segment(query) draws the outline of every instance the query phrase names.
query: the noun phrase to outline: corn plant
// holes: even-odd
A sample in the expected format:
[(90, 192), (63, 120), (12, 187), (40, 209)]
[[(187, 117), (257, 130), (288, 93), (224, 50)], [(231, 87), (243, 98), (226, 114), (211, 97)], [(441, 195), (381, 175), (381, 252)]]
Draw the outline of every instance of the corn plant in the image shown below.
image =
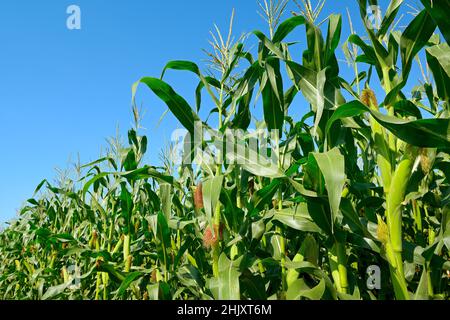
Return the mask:
[[(54, 185), (45, 179), (22, 210), (19, 218), (0, 233), (0, 299), (122, 299), (145, 300), (172, 299), (314, 299), (449, 299), (450, 250), (450, 64), (448, 2), (422, 0), (423, 8), (411, 19), (404, 30), (397, 29), (396, 17), (404, 1), (391, 1), (377, 31), (365, 22), (368, 0), (357, 0), (366, 29), (363, 34), (352, 33), (342, 42), (342, 16), (333, 14), (318, 23), (325, 0), (314, 7), (309, 0), (298, 4), (296, 11), (284, 20), (289, 4), (285, 1), (263, 1), (260, 13), (268, 22), (270, 32), (255, 31), (251, 35), (234, 39), (231, 26), (227, 37), (216, 27), (211, 39), (212, 51), (206, 51), (209, 61), (206, 71), (192, 61), (178, 60), (167, 63), (160, 77), (143, 77), (133, 85), (133, 114), (136, 124), (128, 133), (126, 146), (119, 138), (111, 139), (107, 152), (97, 161), (76, 167), (75, 174)], [(172, 157), (173, 146), (162, 153), (162, 167), (145, 164), (143, 159), (147, 149), (147, 137), (140, 133), (140, 118), (134, 96), (137, 90), (149, 89), (164, 102), (187, 132), (181, 159), (192, 160), (196, 154), (212, 150), (212, 156), (220, 156), (211, 146), (223, 144), (220, 135), (232, 129), (245, 133), (238, 138), (243, 147), (251, 146), (255, 139), (250, 132), (254, 108), (260, 108), (263, 120), (254, 122), (254, 126), (276, 132), (266, 149), (275, 159), (275, 165), (270, 168), (256, 161), (183, 163), (177, 167)], [(192, 106), (163, 79), (167, 72), (190, 72), (198, 84), (195, 91), (196, 105)], [(190, 140), (198, 124), (217, 134), (196, 144)], [(343, 79), (339, 47), (354, 71), (354, 79)], [(407, 94), (413, 68), (421, 68), (425, 77)], [(369, 286), (367, 270), (380, 269), (380, 286)], [(305, 43), (286, 41), (303, 31), (307, 33)], [(199, 109), (212, 106), (207, 119), (200, 119)], [(294, 118), (292, 110), (306, 110), (300, 119)], [(255, 41), (259, 44), (252, 50), (247, 50), (246, 41)], [(293, 61), (294, 52), (301, 52), (301, 61)]]

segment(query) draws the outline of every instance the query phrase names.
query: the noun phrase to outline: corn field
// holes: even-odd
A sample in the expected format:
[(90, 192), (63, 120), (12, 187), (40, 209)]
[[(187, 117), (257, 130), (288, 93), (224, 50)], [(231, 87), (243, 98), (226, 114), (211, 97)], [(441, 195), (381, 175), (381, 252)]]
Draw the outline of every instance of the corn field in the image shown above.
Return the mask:
[[(53, 184), (43, 179), (17, 219), (0, 232), (0, 299), (177, 300), (303, 300), (370, 300), (449, 299), (450, 290), (450, 1), (424, 0), (403, 29), (397, 25), (398, 12), (408, 1), (392, 0), (376, 29), (366, 23), (369, 6), (379, 5), (376, 0), (357, 0), (366, 29), (342, 36), (342, 26), (351, 18), (335, 14), (323, 18), (322, 7), (332, 4), (321, 0), (316, 7), (309, 1), (262, 1), (258, 10), (268, 24), (268, 32), (255, 31), (243, 37), (232, 38), (232, 21), (228, 35), (214, 29), (208, 65), (203, 68), (193, 62), (181, 60), (168, 62), (160, 76), (142, 78), (132, 86), (134, 127), (128, 131), (127, 144), (111, 138), (107, 153), (93, 163), (76, 165), (76, 172)], [(162, 100), (191, 137), (198, 123), (218, 134), (197, 144), (184, 139), (182, 158), (192, 160), (197, 150), (214, 150), (211, 146), (223, 143), (218, 137), (229, 130), (242, 131), (241, 146), (253, 144), (255, 138), (250, 132), (255, 108), (260, 108), (263, 119), (255, 122), (257, 128), (277, 133), (266, 148), (275, 161), (275, 168), (251, 161), (194, 164), (188, 161), (176, 166), (168, 152), (163, 153), (163, 166), (154, 166), (144, 163), (148, 138), (140, 133), (140, 116), (134, 96), (140, 90), (149, 90)], [(194, 93), (196, 105), (191, 105), (164, 80), (166, 73), (188, 72), (198, 85)], [(353, 76), (344, 80), (341, 70), (344, 63), (353, 67)], [(301, 108), (307, 111), (298, 119), (290, 111)], [(209, 118), (201, 119), (198, 112), (209, 107)], [(259, 44), (253, 48), (245, 44), (251, 40)], [(307, 41), (295, 41), (301, 33)]]

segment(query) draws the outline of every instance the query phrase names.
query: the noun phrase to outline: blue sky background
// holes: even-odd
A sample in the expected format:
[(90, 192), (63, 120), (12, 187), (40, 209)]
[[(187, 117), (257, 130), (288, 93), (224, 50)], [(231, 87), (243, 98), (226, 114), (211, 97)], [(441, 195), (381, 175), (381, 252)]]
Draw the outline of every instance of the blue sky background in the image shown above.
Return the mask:
[[(167, 1), (125, 0), (57, 0), (35, 1), (34, 0), (0, 1), (0, 222), (11, 220), (26, 199), (31, 197), (37, 184), (44, 178), (51, 180), (56, 176), (55, 168), (66, 169), (79, 153), (82, 164), (97, 159), (108, 137), (114, 136), (118, 125), (124, 137), (132, 124), (131, 107), (131, 85), (142, 76), (158, 76), (168, 60), (191, 60), (201, 64), (206, 57), (201, 48), (208, 48), (209, 31), (215, 22), (226, 31), (232, 8), (236, 10), (234, 31), (236, 35), (257, 29), (267, 32), (267, 26), (257, 13), (257, 0), (173, 0)], [(141, 86), (138, 97), (146, 112), (143, 124), (149, 139), (149, 161), (157, 165), (159, 152), (169, 140), (171, 132), (179, 126), (171, 115), (167, 115), (158, 127), (158, 120), (167, 107), (147, 89)], [(348, 20), (344, 9), (349, 7), (357, 31), (362, 29), (355, 0), (328, 1), (322, 16), (324, 19), (330, 12), (343, 13), (343, 42), (349, 34)], [(194, 99), (193, 91), (198, 81), (192, 75), (171, 71), (165, 79), (193, 105)], [(66, 9), (72, 3), (81, 7), (82, 30), (68, 30), (66, 26)], [(294, 116), (304, 114), (307, 106), (303, 103), (292, 106)], [(351, 70), (342, 65), (342, 74), (348, 81), (354, 79)], [(292, 37), (297, 40), (304, 41), (304, 28), (300, 27)], [(296, 54), (298, 58), (305, 45), (300, 44)], [(380, 1), (384, 7), (389, 1)], [(251, 36), (249, 46), (255, 43)]]

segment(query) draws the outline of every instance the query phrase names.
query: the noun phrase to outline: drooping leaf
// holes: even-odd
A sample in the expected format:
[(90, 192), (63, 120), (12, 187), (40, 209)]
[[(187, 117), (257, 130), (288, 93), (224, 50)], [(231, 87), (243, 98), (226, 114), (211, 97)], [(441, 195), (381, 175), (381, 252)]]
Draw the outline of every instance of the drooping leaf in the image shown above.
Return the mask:
[(72, 285), (72, 281), (68, 281), (68, 282), (48, 288), (48, 289), (42, 297), (42, 300), (47, 300), (52, 299), (56, 297), (65, 291), (65, 289)]
[(132, 181), (134, 181), (152, 178), (158, 181), (158, 182), (165, 183), (179, 187), (179, 183), (174, 180), (173, 176), (166, 175), (158, 171), (153, 167), (148, 166), (144, 166), (144, 167), (128, 172), (117, 173), (117, 175), (120, 175)]
[(209, 76), (205, 76), (207, 77), (204, 77), (204, 80), (200, 80), (195, 92), (196, 98), (196, 109), (197, 113), (198, 113), (201, 107), (202, 97), (201, 93), (203, 88), (205, 87), (205, 82), (214, 87), (220, 89), (221, 85), (219, 81), (216, 79)]
[(434, 21), (439, 27), (439, 29), (443, 35), (449, 45), (450, 45), (450, 21), (448, 18), (448, 12), (450, 12), (450, 0), (420, 0)]
[(137, 86), (141, 83), (143, 83), (149, 87), (161, 100), (165, 102), (173, 114), (188, 131), (192, 135), (194, 132), (195, 121), (199, 121), (198, 116), (194, 113), (192, 109), (186, 101), (186, 100), (176, 93), (168, 84), (161, 80), (156, 78), (146, 77), (141, 79), (134, 84), (132, 88), (132, 96), (134, 102)]
[(252, 202), (254, 207), (260, 210), (261, 210), (265, 207), (264, 206), (272, 202), (272, 199), (279, 187), (281, 183), (282, 182), (278, 179), (274, 179), (271, 183), (256, 192), (255, 193), (252, 197)]
[(277, 159), (274, 159), (274, 157), (269, 157), (254, 149), (250, 147), (246, 148), (238, 144), (236, 150), (235, 159), (236, 157), (236, 163), (249, 172), (255, 175), (264, 177), (273, 178), (277, 178), (285, 176), (283, 172), (278, 166)]
[(402, 61), (402, 75), (403, 81), (406, 81), (410, 72), (413, 60), (417, 54), (427, 43), (436, 28), (436, 26), (433, 20), (426, 10), (424, 10), (418, 14), (408, 26), (403, 33), (400, 42), (400, 49)]
[(294, 229), (305, 232), (320, 232), (320, 228), (314, 223), (308, 211), (307, 203), (300, 203), (299, 205), (293, 208), (288, 208), (281, 210), (275, 210), (273, 215), (273, 219), (279, 221), (284, 224)]
[(138, 277), (143, 276), (143, 273), (138, 271), (137, 271), (129, 274), (128, 274), (122, 282), (117, 292), (117, 296), (122, 296), (126, 291), (133, 281), (135, 281)]
[(304, 279), (298, 279), (288, 288), (287, 295), (287, 300), (298, 300), (303, 297), (312, 300), (320, 300), (324, 294), (326, 286), (325, 285), (325, 280), (322, 278), (319, 283), (315, 287), (311, 288), (305, 283)]
[(443, 44), (433, 46), (426, 49), (427, 53), (436, 58), (438, 61), (440, 65), (447, 75), (449, 78), (450, 76), (450, 46), (447, 44), (443, 43)]
[(428, 65), (433, 74), (437, 91), (437, 95), (444, 101), (450, 102), (450, 46), (445, 43), (444, 44), (436, 45), (426, 49), (426, 54)]
[(373, 110), (369, 108), (360, 102), (355, 100), (340, 106), (333, 114), (327, 124), (327, 133), (334, 122), (340, 119), (358, 116), (366, 112), (368, 112), (383, 126), (399, 138), (408, 143), (415, 146), (427, 148), (448, 148), (450, 145), (450, 119), (421, 119), (412, 121), (389, 116)]
[(165, 67), (163, 69), (161, 76), (161, 81), (164, 77), (165, 73), (168, 69), (179, 70), (191, 71), (197, 75), (200, 75), (200, 71), (198, 66), (194, 63), (190, 61), (176, 60), (175, 61), (171, 61), (167, 63)]
[(258, 31), (254, 31), (253, 34), (256, 35), (261, 42), (262, 46), (266, 47), (268, 49), (273, 53), (280, 59), (284, 59), (285, 58), (283, 53), (277, 45), (276, 45), (265, 36), (262, 32)]
[(286, 20), (279, 25), (272, 39), (273, 43), (278, 43), (284, 40), (285, 37), (290, 33), (297, 27), (305, 23), (305, 18), (302, 16), (295, 16)]
[(317, 72), (311, 69), (305, 67), (292, 61), (286, 61), (286, 64), (293, 77), (293, 81), (294, 83), (302, 93), (307, 101), (311, 104), (314, 112), (321, 108), (323, 103), (323, 109), (334, 109), (336, 108), (345, 101), (338, 87), (328, 81), (327, 76), (327, 69), (322, 70), (321, 72)]
[(392, 0), (389, 5), (387, 9), (383, 19), (381, 23), (380, 29), (378, 31), (377, 36), (379, 37), (383, 37), (387, 32), (392, 25), (402, 4), (405, 0)]

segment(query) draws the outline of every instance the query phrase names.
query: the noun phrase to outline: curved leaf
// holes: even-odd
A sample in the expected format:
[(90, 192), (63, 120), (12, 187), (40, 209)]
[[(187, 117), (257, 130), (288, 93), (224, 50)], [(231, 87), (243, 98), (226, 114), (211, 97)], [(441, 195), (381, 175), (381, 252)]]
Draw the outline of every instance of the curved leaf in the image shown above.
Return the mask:
[(450, 20), (448, 14), (450, 11), (450, 0), (420, 0), (436, 24), (438, 25), (441, 32), (446, 40), (449, 45), (450, 43)]
[(161, 80), (156, 78), (146, 77), (141, 79), (134, 84), (132, 88), (132, 96), (134, 102), (137, 86), (141, 83), (143, 83), (149, 87), (160, 99), (164, 101), (174, 115), (187, 130), (193, 135), (194, 132), (195, 121), (199, 121), (198, 116), (194, 113), (192, 109), (186, 101), (186, 100), (176, 93), (168, 84)]
[(310, 215), (309, 216), (308, 208), (306, 203), (302, 203), (294, 208), (290, 208), (279, 210), (274, 211), (273, 220), (276, 220), (296, 230), (307, 232), (320, 232), (321, 230), (313, 221)]
[(290, 33), (297, 27), (305, 23), (305, 18), (302, 16), (295, 16), (288, 19), (279, 25), (272, 39), (273, 43), (278, 43), (284, 40), (285, 37)]
[(450, 48), (448, 44), (444, 43), (443, 44), (437, 45), (431, 47), (426, 49), (426, 54), (428, 65), (431, 70), (433, 74), (434, 80), (439, 98), (450, 103)]
[(311, 288), (306, 284), (304, 279), (298, 279), (288, 288), (287, 295), (287, 300), (298, 300), (303, 297), (312, 300), (320, 300), (325, 292), (326, 284), (325, 280), (326, 279), (322, 278), (319, 283), (319, 284), (312, 288)]
[(436, 25), (431, 17), (425, 9), (420, 14), (415, 17), (402, 34), (400, 42), (400, 49), (402, 61), (402, 75), (403, 81), (406, 81), (410, 72), (413, 60), (416, 55), (427, 43), (436, 28)]
[(117, 292), (118, 297), (119, 296), (122, 296), (126, 291), (127, 289), (131, 284), (134, 281), (139, 277), (143, 275), (143, 273), (138, 271), (137, 272), (133, 272), (127, 275), (123, 281), (122, 282)]
[(170, 69), (177, 70), (191, 71), (192, 72), (199, 76), (200, 76), (200, 71), (198, 66), (194, 63), (190, 61), (178, 60), (174, 60), (176, 61), (171, 61), (167, 63), (165, 67), (163, 69), (161, 76), (161, 80), (162, 80), (165, 74), (166, 70)]
[(372, 110), (360, 102), (355, 100), (340, 106), (333, 114), (328, 122), (326, 131), (328, 132), (335, 121), (348, 117), (358, 116), (366, 112), (368, 112), (384, 127), (392, 132), (396, 136), (402, 140), (412, 145), (425, 148), (450, 148), (450, 119), (423, 119), (410, 121), (410, 120), (401, 119), (383, 114), (377, 111)]
[(386, 11), (386, 13), (381, 23), (380, 29), (379, 30), (377, 34), (378, 37), (383, 37), (387, 32), (391, 26), (404, 0), (394, 0), (392, 1), (391, 1)]

